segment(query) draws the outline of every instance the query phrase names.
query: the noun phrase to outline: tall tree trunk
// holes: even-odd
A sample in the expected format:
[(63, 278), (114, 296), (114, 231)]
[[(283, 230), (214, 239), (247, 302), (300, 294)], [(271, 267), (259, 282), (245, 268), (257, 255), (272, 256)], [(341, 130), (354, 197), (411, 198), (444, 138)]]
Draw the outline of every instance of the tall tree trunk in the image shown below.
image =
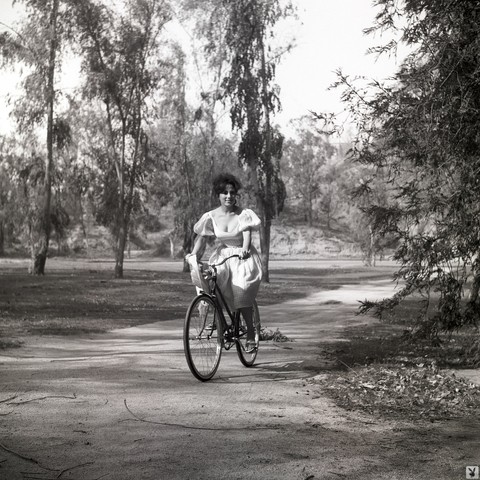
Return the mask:
[(373, 228), (370, 224), (369, 229), (369, 231), (368, 244), (366, 248), (365, 257), (365, 265), (368, 266), (375, 266), (375, 235), (373, 229)]
[(261, 256), (262, 266), (262, 280), (267, 283), (269, 283), (269, 267), (270, 247), (271, 225), (271, 221), (268, 216), (264, 216), (262, 224), (259, 231), (260, 235)]
[(119, 194), (117, 218), (117, 226), (115, 252), (115, 265), (114, 274), (115, 278), (123, 278), (123, 269), (127, 230), (126, 226), (125, 203), (125, 151), (126, 129), (125, 121), (123, 121), (122, 136), (122, 145), (120, 157), (120, 163), (117, 169), (117, 172), (119, 184)]
[(32, 264), (30, 270), (33, 274), (42, 275), (45, 273), (45, 268), (51, 231), (51, 221), (50, 217), (53, 161), (53, 132), (54, 110), (54, 102), (55, 98), (54, 85), (55, 66), (57, 43), (57, 21), (59, 4), (59, 0), (53, 0), (52, 10), (50, 18), (50, 32), (48, 73), (47, 82), (47, 156), (45, 168), (44, 189), (44, 201), (42, 214), (42, 221), (38, 222), (39, 230), (37, 240), (32, 246)]
[(119, 228), (118, 235), (116, 243), (115, 268), (114, 272), (115, 278), (123, 278), (124, 262), (124, 256), (126, 241), (126, 230), (123, 218), (123, 214), (119, 212), (119, 216), (122, 215), (122, 217), (119, 221)]
[(478, 272), (475, 272), (473, 278), (472, 285), (469, 297), (469, 303), (474, 304), (478, 303), (479, 298), (480, 286), (480, 272), (476, 271)]
[(312, 195), (309, 191), (307, 202), (307, 216), (308, 226), (311, 227), (312, 227), (313, 221), (313, 204)]
[(87, 219), (86, 217), (87, 213), (86, 208), (84, 208), (82, 200), (83, 200), (81, 192), (79, 192), (79, 198), (80, 216), (81, 228), (82, 230), (84, 243), (87, 256), (89, 256), (89, 241), (88, 234)]
[(173, 229), (168, 235), (170, 247), (170, 258), (173, 260), (175, 257), (175, 233)]
[(262, 193), (262, 204), (261, 208), (263, 212), (264, 221), (260, 230), (260, 238), (262, 254), (263, 281), (269, 284), (269, 266), (270, 248), (271, 224), (274, 212), (274, 204), (272, 184), (273, 171), (271, 147), (271, 140), (272, 134), (271, 130), (269, 106), (268, 105), (268, 81), (266, 77), (266, 64), (264, 44), (262, 35), (260, 44), (261, 52), (261, 70), (262, 92), (262, 103), (264, 112), (265, 126), (264, 174), (265, 180), (264, 190)]
[(3, 221), (0, 221), (0, 256), (4, 256), (5, 252), (5, 230)]
[[(260, 242), (260, 256), (262, 264), (262, 281), (269, 283), (269, 271), (268, 267), (269, 263), (270, 245), (270, 236), (271, 220), (269, 217), (267, 210), (267, 206), (264, 200), (264, 186), (263, 189), (258, 177), (258, 173), (256, 169), (252, 169), (250, 172), (250, 182), (256, 195), (256, 199), (257, 213), (261, 221), (259, 232)], [(256, 160), (254, 159), (249, 159), (249, 165)]]

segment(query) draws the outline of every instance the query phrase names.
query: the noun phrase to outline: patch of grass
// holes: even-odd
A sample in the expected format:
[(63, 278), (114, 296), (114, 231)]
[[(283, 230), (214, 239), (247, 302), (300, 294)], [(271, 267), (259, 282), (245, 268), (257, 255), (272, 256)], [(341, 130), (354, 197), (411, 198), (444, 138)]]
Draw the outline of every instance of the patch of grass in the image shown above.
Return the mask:
[(23, 342), (19, 340), (0, 339), (0, 350), (4, 349), (19, 348), (23, 345)]
[(34, 334), (66, 335), (99, 332), (157, 321), (182, 318), (195, 291), (189, 281), (189, 276), (180, 272), (169, 272), (129, 271), (124, 280), (113, 279), (111, 272), (99, 270), (99, 271), (84, 270), (66, 271), (51, 271), (43, 277), (35, 277), (16, 271), (4, 272), (0, 278), (0, 338), (28, 336)]
[(472, 368), (478, 366), (478, 357), (471, 353), (476, 344), (478, 333), (475, 328), (466, 328), (456, 333), (440, 335), (438, 343), (434, 344), (427, 338), (416, 338), (406, 334), (405, 325), (398, 325), (379, 323), (351, 327), (344, 330), (344, 335), (349, 341), (330, 344), (324, 347), (327, 356), (337, 360), (340, 365), (357, 366), (366, 366), (374, 363), (386, 365), (414, 366), (434, 360), (440, 368)]
[[(0, 337), (7, 341), (31, 335), (71, 335), (97, 333), (164, 320), (183, 319), (189, 304), (195, 295), (195, 290), (191, 283), (190, 274), (181, 272), (182, 263), (178, 261), (178, 271), (138, 270), (126, 270), (124, 279), (113, 279), (113, 262), (73, 259), (51, 259), (47, 275), (40, 277), (27, 275), (24, 265), (11, 262), (5, 264), (0, 277)], [(364, 274), (386, 276), (386, 272), (357, 268), (302, 269), (289, 268), (271, 271), (271, 283), (262, 283), (257, 301), (261, 305), (270, 305), (293, 299), (300, 298), (320, 289), (333, 289), (351, 281), (356, 281), (359, 276)]]

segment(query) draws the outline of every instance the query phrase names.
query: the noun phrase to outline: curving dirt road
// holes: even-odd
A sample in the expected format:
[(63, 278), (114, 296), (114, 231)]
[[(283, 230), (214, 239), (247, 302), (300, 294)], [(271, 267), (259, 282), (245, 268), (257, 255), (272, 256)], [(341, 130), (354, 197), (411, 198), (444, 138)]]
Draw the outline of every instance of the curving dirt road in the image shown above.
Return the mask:
[(254, 369), (243, 368), (233, 351), (224, 353), (219, 370), (213, 381), (201, 384), (188, 372), (181, 343), (182, 320), (156, 323), (95, 336), (69, 338), (47, 337), (33, 338), (20, 350), (4, 351), (0, 358), (0, 479), (164, 480), (258, 479), (262, 480), (359, 479), (465, 479), (465, 466), (480, 464), (478, 418), (464, 424), (454, 421), (433, 424), (388, 422), (335, 407), (311, 380), (336, 367), (323, 355), (322, 344), (341, 339), (344, 327), (370, 320), (354, 316), (357, 299), (386, 296), (391, 290), (389, 283), (371, 281), (359, 286), (352, 286), (261, 309), (262, 323), (271, 328), (277, 328), (295, 341), (279, 344), (263, 343)]

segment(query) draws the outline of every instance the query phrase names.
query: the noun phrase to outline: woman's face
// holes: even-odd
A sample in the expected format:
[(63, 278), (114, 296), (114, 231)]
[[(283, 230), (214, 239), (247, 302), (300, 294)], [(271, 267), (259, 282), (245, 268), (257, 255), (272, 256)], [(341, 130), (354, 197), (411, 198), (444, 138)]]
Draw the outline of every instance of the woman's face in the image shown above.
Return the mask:
[(233, 185), (229, 184), (228, 183), (225, 187), (224, 191), (219, 194), (219, 197), (221, 205), (227, 207), (231, 207), (235, 206), (237, 193)]

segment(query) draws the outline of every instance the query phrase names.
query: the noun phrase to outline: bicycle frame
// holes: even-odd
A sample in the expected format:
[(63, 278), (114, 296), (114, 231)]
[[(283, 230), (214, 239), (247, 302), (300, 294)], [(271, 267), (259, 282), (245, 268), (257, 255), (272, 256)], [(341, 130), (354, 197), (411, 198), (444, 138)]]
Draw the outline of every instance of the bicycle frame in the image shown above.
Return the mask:
[[(217, 310), (220, 314), (224, 334), (227, 333), (227, 339), (230, 343), (236, 340), (233, 336), (233, 331), (231, 330), (240, 312), (232, 312), (229, 307), (220, 288), (217, 286), (217, 272), (216, 267), (221, 265), (231, 258), (240, 257), (237, 255), (233, 255), (223, 260), (221, 263), (214, 265), (209, 265), (209, 270), (211, 275), (209, 279), (211, 281), (210, 292), (203, 292), (210, 297), (217, 306)], [(224, 311), (226, 311), (231, 321), (230, 326), (227, 322)], [(224, 348), (228, 350), (231, 347), (224, 345)]]

